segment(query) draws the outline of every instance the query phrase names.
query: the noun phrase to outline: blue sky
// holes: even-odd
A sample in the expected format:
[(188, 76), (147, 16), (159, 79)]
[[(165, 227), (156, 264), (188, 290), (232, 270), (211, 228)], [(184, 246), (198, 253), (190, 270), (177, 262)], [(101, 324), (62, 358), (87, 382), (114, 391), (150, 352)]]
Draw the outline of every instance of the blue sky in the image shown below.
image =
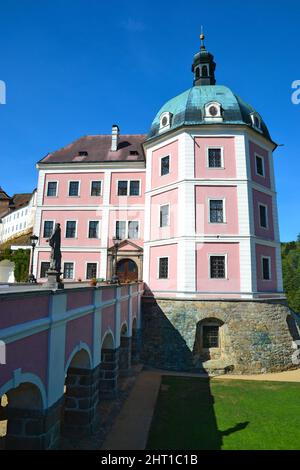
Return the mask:
[(275, 141), (284, 145), (274, 152), (278, 197), (281, 237), (283, 241), (294, 239), (300, 231), (299, 203), (300, 199), (299, 172), (300, 107), (291, 103), (291, 83), (300, 78), (300, 37), (299, 33), (300, 5), (296, 0), (265, 2), (254, 0), (247, 2), (236, 0), (205, 2), (193, 0), (142, 1), (60, 0), (0, 0), (0, 80), (5, 81), (7, 88), (7, 105), (0, 105), (0, 185), (9, 193), (31, 191), (37, 184), (36, 162), (49, 152), (65, 145), (84, 134), (110, 133), (112, 123), (118, 123), (122, 133), (146, 133), (154, 116), (163, 103), (192, 85), (191, 65), (193, 56), (198, 50), (200, 27), (204, 25), (206, 37), (206, 47), (214, 54), (217, 65), (216, 75), (217, 83), (226, 85), (256, 108), (263, 116)]

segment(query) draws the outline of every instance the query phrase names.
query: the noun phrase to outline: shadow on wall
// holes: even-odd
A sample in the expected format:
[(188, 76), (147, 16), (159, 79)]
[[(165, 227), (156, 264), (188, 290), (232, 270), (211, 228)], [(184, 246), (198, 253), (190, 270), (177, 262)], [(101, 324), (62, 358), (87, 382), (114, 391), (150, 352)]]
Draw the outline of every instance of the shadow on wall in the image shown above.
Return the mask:
[(238, 423), (231, 428), (222, 431), (218, 429), (218, 425), (214, 409), (214, 398), (211, 390), (209, 378), (196, 378), (163, 376), (162, 383), (148, 439), (147, 449), (168, 449), (221, 450), (223, 443), (223, 437), (243, 430), (249, 425), (249, 421)]

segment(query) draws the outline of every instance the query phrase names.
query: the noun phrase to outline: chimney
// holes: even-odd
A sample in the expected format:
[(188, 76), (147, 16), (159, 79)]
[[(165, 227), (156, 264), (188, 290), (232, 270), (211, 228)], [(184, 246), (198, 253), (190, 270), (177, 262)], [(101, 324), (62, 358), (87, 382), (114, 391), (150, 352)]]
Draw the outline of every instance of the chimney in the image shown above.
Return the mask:
[(112, 138), (111, 147), (111, 151), (117, 151), (118, 145), (119, 132), (119, 128), (118, 125), (114, 124), (112, 126)]

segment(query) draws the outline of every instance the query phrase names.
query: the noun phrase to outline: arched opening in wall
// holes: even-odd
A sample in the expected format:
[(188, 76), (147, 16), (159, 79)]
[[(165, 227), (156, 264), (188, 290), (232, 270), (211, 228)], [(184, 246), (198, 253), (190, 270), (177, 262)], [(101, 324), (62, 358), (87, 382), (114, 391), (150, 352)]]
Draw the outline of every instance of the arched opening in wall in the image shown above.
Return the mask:
[(65, 390), (65, 397), (62, 416), (62, 431), (63, 435), (78, 437), (90, 434), (93, 430), (96, 419), (96, 411), (98, 403), (98, 393), (99, 369), (93, 370), (89, 353), (85, 349), (81, 349), (75, 354), (70, 363), (66, 373)]
[(118, 368), (118, 351), (115, 346), (115, 342), (113, 336), (111, 332), (107, 332), (104, 337), (102, 344), (101, 353), (100, 375), (99, 390), (100, 394), (100, 398), (106, 399), (110, 398), (114, 398), (117, 394)]
[(200, 72), (199, 67), (197, 67), (195, 73), (195, 78), (198, 79), (199, 79), (200, 75)]
[(215, 318), (208, 318), (198, 322), (196, 329), (196, 334), (193, 352), (194, 360), (195, 365), (200, 367), (203, 362), (210, 360), (217, 360), (224, 359), (224, 352), (226, 339), (225, 336), (225, 326), (223, 322)]
[(6, 414), (8, 403), (8, 398), (6, 394), (4, 394), (0, 399), (0, 450), (3, 450), (5, 447), (5, 438), (7, 434), (7, 418)]
[(131, 349), (131, 364), (134, 365), (138, 364), (139, 362), (139, 356), (138, 337), (137, 324), (137, 320), (138, 319), (134, 318), (132, 324), (132, 330)]
[(203, 65), (201, 71), (201, 76), (205, 78), (208, 77), (208, 69), (207, 65)]
[(124, 376), (128, 375), (129, 372), (131, 367), (131, 337), (128, 336), (128, 329), (126, 324), (124, 323), (121, 328), (120, 335), (120, 339), (119, 362), (119, 374), (120, 376)]
[(132, 260), (128, 258), (118, 261), (117, 266), (117, 275), (120, 281), (120, 282), (137, 281), (138, 279), (138, 268), (136, 263)]
[(51, 426), (47, 426), (46, 422), (41, 393), (37, 386), (28, 382), (26, 382), (13, 389), (9, 390), (6, 394), (1, 397), (0, 420), (0, 443), (1, 448), (14, 450), (17, 449), (31, 449), (36, 450), (56, 447), (59, 436)]

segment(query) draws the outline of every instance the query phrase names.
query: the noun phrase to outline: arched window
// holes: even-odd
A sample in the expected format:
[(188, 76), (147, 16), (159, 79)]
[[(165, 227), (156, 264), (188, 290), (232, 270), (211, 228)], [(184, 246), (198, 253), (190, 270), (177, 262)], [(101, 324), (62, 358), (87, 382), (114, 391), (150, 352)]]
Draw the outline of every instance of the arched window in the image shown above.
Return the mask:
[(196, 75), (195, 73), (196, 79), (199, 79), (200, 75), (199, 67), (197, 67), (196, 70)]
[(207, 65), (203, 65), (201, 71), (202, 77), (208, 77), (208, 70)]

